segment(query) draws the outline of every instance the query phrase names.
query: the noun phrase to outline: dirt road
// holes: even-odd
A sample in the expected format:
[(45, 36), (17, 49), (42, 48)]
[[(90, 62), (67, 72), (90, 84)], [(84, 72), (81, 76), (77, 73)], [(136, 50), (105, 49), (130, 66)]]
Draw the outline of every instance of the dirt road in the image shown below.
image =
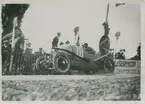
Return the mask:
[[(22, 81), (19, 75), (17, 78), (19, 77), (20, 79), (16, 81), (14, 79), (15, 79), (13, 76), (13, 80), (13, 81), (8, 80), (5, 75), (5, 77), (2, 84), (3, 90), (2, 89), (3, 95), (2, 93), (3, 100), (12, 101), (26, 100), (30, 100), (35, 101), (35, 100), (46, 101), (46, 100), (53, 101), (61, 101), (59, 100), (67, 101), (71, 101), (75, 100), (84, 101), (105, 100), (140, 100), (140, 76), (137, 74), (128, 75), (126, 74), (117, 74), (113, 75), (100, 75), (94, 76), (96, 75), (90, 76), (59, 76), (63, 78), (58, 78), (58, 76), (49, 76), (44, 76), (38, 79), (39, 76), (32, 77), (31, 76), (31, 80), (29, 79), (30, 77), (28, 77), (24, 80)], [(34, 78), (36, 78), (35, 80), (34, 82)], [(10, 78), (9, 76), (10, 80), (12, 77)], [(50, 77), (52, 78), (47, 78)], [(71, 78), (73, 77), (74, 79)]]

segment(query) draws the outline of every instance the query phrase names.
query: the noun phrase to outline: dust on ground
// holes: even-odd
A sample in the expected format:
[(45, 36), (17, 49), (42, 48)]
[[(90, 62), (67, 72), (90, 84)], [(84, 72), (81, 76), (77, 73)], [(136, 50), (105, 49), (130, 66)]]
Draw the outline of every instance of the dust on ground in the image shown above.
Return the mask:
[(37, 80), (25, 81), (8, 81), (6, 80), (2, 82), (2, 99), (6, 101), (21, 101), (26, 100), (33, 101), (37, 100), (38, 101), (48, 101), (46, 100), (53, 101), (85, 101), (104, 100), (115, 100), (113, 101), (120, 100), (118, 101), (125, 100), (140, 100), (140, 77), (122, 78), (114, 78), (113, 80), (106, 77), (107, 78), (94, 79), (68, 80), (61, 80), (63, 79), (57, 80), (41, 80), (35, 81)]

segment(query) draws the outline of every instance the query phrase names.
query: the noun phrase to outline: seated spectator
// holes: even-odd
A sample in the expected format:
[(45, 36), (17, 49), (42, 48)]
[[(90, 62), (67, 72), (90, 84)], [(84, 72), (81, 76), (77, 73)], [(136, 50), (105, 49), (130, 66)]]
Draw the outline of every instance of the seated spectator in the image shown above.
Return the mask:
[(64, 43), (62, 42), (58, 45), (64, 45)]
[(70, 44), (69, 40), (68, 42), (67, 40), (65, 44)]
[(116, 58), (119, 59), (125, 59), (125, 53), (124, 55), (125, 49), (122, 50), (122, 49), (116, 54), (118, 54)]

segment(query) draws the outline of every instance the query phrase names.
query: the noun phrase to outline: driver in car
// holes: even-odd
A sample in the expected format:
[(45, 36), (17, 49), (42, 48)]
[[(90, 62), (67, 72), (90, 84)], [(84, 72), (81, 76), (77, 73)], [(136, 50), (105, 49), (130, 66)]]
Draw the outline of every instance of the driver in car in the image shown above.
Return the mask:
[(89, 47), (88, 44), (89, 43), (84, 43), (83, 48), (84, 50), (90, 54), (95, 54), (96, 53), (94, 49), (93, 51), (93, 48)]

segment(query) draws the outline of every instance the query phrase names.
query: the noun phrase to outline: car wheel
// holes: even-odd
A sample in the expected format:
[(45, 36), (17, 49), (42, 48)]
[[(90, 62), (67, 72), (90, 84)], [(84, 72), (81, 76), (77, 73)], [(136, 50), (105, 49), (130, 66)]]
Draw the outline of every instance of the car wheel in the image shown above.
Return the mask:
[(36, 71), (34, 72), (36, 72), (43, 75), (48, 75), (50, 71), (49, 72), (49, 68), (44, 65), (45, 60), (43, 56), (39, 56), (41, 57), (38, 57), (36, 61), (36, 65), (35, 69)]
[(70, 71), (70, 60), (67, 55), (64, 54), (66, 53), (59, 52), (55, 55), (54, 60), (54, 64), (56, 71), (60, 74), (68, 74)]
[(114, 61), (112, 59), (108, 58), (107, 57), (104, 61), (104, 66), (103, 67), (105, 72), (112, 72), (110, 73), (114, 72), (115, 64), (114, 66)]

